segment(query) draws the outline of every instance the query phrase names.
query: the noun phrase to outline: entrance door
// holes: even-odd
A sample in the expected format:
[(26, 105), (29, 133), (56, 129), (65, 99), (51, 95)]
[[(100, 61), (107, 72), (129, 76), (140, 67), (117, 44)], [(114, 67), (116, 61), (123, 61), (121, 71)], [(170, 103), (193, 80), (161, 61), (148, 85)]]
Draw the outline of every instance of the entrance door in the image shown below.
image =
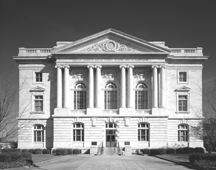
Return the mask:
[(115, 137), (116, 135), (115, 134), (116, 130), (106, 130), (106, 147), (115, 147), (116, 140)]

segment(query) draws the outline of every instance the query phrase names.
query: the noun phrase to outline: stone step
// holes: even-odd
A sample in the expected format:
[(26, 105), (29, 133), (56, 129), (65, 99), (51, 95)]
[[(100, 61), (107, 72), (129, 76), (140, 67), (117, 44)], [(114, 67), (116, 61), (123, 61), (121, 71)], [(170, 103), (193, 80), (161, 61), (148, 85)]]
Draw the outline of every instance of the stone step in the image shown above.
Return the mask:
[(103, 148), (103, 155), (115, 155), (116, 153), (115, 152), (116, 148), (114, 147), (105, 147), (107, 148)]

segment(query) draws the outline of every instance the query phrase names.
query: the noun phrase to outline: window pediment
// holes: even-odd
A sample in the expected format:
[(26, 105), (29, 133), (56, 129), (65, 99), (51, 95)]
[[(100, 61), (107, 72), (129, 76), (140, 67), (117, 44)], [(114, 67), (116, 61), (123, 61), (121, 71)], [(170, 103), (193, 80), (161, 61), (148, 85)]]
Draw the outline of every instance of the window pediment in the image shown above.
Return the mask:
[(31, 87), (30, 92), (44, 92), (45, 90), (43, 87), (37, 86), (32, 88)]
[(182, 87), (175, 89), (175, 92), (187, 92), (191, 90), (192, 89), (186, 86), (182, 86)]

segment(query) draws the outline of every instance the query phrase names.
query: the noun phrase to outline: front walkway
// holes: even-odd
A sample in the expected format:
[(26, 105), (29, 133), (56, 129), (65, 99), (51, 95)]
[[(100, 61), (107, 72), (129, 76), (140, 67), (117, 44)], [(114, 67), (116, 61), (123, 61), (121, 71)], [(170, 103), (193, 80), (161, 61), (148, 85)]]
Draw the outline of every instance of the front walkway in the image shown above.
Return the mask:
[(36, 167), (29, 168), (29, 170), (62, 170), (189, 170), (190, 168), (170, 162), (153, 157), (147, 156), (131, 155), (133, 156), (94, 156), (81, 155), (77, 156), (64, 156), (59, 159), (55, 160), (42, 164), (36, 164)]

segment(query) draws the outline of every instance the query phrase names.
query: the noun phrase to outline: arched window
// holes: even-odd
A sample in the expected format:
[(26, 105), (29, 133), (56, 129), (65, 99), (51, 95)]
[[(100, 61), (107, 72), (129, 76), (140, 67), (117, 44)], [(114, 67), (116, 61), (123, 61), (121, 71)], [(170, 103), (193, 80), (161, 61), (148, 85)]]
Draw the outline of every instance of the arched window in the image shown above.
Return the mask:
[(188, 140), (189, 135), (188, 131), (189, 133), (188, 125), (186, 124), (181, 124), (179, 125), (178, 126), (178, 141), (183, 141), (187, 142)]
[(34, 142), (44, 142), (44, 126), (42, 125), (36, 124), (38, 125), (34, 125)]
[(138, 126), (138, 141), (149, 141), (149, 123), (139, 123)]
[(82, 109), (86, 109), (86, 88), (84, 84), (80, 83), (75, 86), (74, 95), (74, 108), (75, 110)]
[(104, 95), (105, 99), (104, 98), (105, 105), (105, 109), (117, 109), (117, 90), (116, 85), (112, 83), (108, 83), (105, 88), (105, 97)]
[(82, 123), (74, 123), (73, 126), (73, 141), (84, 141), (84, 124)]
[(135, 109), (148, 109), (148, 89), (146, 85), (147, 84), (141, 83), (140, 83), (136, 86), (135, 95)]

